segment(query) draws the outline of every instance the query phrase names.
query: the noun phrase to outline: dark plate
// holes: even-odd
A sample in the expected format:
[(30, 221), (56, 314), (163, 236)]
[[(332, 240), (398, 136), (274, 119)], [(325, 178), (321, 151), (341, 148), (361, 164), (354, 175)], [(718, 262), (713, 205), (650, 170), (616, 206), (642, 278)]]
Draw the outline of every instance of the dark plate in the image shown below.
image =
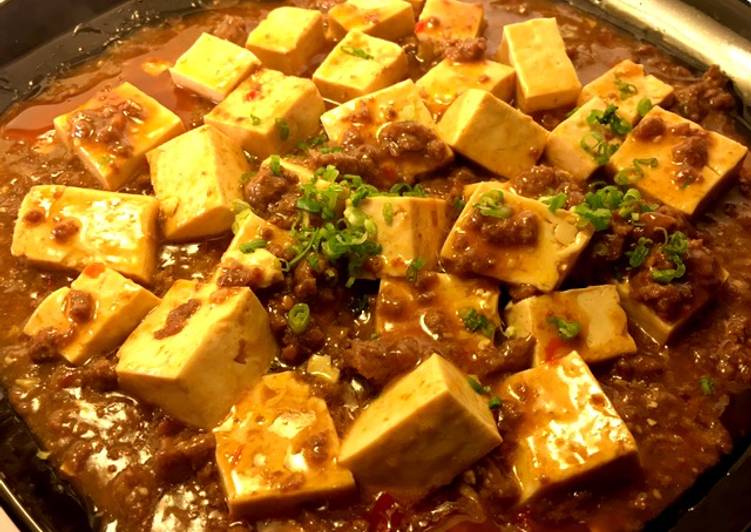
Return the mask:
[[(0, 112), (19, 99), (33, 96), (56, 75), (100, 52), (109, 44), (141, 26), (155, 23), (169, 16), (209, 8), (210, 0), (133, 0), (126, 2), (114, 0), (0, 0)], [(12, 410), (4, 394), (0, 388), (0, 503), (21, 530), (37, 532), (83, 532), (96, 528), (96, 518), (88, 516), (81, 501), (37, 454), (38, 448), (30, 432)], [(680, 532), (739, 532), (751, 528), (751, 394), (734, 397), (726, 415), (726, 423), (737, 439), (735, 451), (701, 476), (692, 488), (647, 526), (647, 530), (674, 530)], [(687, 0), (737, 32), (751, 39), (751, 7), (746, 0)], [(603, 17), (619, 25), (612, 17)], [(639, 37), (651, 38), (639, 31)]]

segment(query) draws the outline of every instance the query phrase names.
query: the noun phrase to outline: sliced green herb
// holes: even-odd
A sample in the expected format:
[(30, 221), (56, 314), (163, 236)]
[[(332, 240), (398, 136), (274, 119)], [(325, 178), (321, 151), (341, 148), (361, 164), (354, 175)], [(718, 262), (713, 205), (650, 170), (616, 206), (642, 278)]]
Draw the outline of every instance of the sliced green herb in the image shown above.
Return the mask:
[(643, 117), (651, 110), (653, 106), (652, 101), (648, 98), (642, 98), (637, 105), (637, 111), (640, 116)]
[(384, 204), (382, 212), (384, 220), (390, 227), (393, 223), (394, 214), (393, 209), (393, 205), (389, 202)]
[(560, 193), (553, 196), (545, 196), (540, 198), (540, 201), (548, 206), (550, 213), (556, 213), (560, 209), (564, 207), (568, 199), (568, 195), (564, 193)]
[(282, 174), (281, 158), (277, 155), (272, 155), (270, 158), (269, 166), (272, 172), (276, 176), (281, 176)]
[(240, 182), (243, 184), (247, 184), (253, 178), (254, 174), (253, 172), (245, 172), (241, 174), (240, 178)]
[(425, 261), (421, 258), (418, 257), (410, 261), (406, 274), (407, 280), (411, 283), (415, 283), (420, 270), (425, 266)]
[(633, 163), (631, 167), (624, 168), (617, 173), (614, 178), (615, 183), (621, 185), (627, 185), (636, 182), (644, 177), (644, 172), (643, 167), (656, 168), (658, 165), (658, 160), (655, 158), (646, 158), (642, 159), (633, 159)]
[(562, 339), (567, 340), (572, 340), (580, 334), (581, 330), (581, 325), (575, 321), (568, 321), (562, 318), (555, 316), (550, 316), (547, 321), (551, 325), (556, 328), (558, 336)]
[(304, 303), (296, 303), (289, 311), (287, 315), (287, 320), (289, 328), (294, 334), (299, 335), (306, 331), (310, 322), (310, 309), (308, 305)]
[(597, 164), (601, 166), (606, 164), (610, 159), (613, 154), (617, 151), (620, 146), (618, 143), (609, 143), (600, 132), (590, 131), (580, 141), (580, 147), (587, 153), (593, 157)]
[(344, 45), (345, 46), (341, 46), (341, 50), (345, 53), (352, 56), (367, 60), (371, 60), (375, 57), (364, 50), (362, 48), (358, 48)]
[(250, 115), (251, 122), (253, 126), (257, 126), (261, 124), (261, 119), (257, 116), (253, 114)]
[(466, 201), (461, 197), (456, 197), (453, 202), (452, 207), (457, 211), (462, 211), (466, 205)]
[(268, 245), (268, 241), (259, 238), (240, 244), (239, 248), (242, 253), (246, 254), (251, 253), (259, 249), (264, 248)]
[(276, 126), (278, 131), (279, 137), (283, 142), (289, 139), (290, 133), (290, 128), (289, 124), (285, 119), (277, 118), (275, 121)]
[(641, 266), (649, 255), (653, 240), (644, 237), (640, 237), (638, 241), (632, 250), (626, 252), (626, 255), (629, 261), (629, 266), (632, 268), (637, 268)]
[(673, 263), (674, 267), (666, 269), (653, 269), (651, 272), (652, 279), (661, 284), (668, 284), (674, 280), (682, 278), (686, 272), (686, 267), (683, 260), (688, 250), (688, 238), (683, 232), (677, 231), (670, 235), (665, 243), (661, 246), (661, 252)]
[(478, 201), (474, 206), (482, 216), (491, 217), (501, 219), (506, 219), (511, 216), (513, 212), (510, 206), (506, 205), (504, 201), (504, 193), (500, 190), (492, 190), (481, 195)]
[(393, 195), (407, 197), (426, 197), (427, 195), (422, 185), (418, 184), (413, 186), (406, 183), (397, 183), (390, 188), (388, 193), (383, 195)]
[(636, 94), (637, 94), (638, 90), (636, 86), (630, 83), (625, 82), (621, 79), (619, 77), (615, 77), (614, 82), (618, 91), (619, 91), (620, 99), (624, 100)]
[(501, 399), (497, 396), (493, 396), (489, 399), (488, 404), (488, 409), (489, 407), (492, 411), (501, 407), (502, 403)]
[(587, 118), (587, 122), (591, 128), (596, 128), (598, 125), (608, 127), (612, 133), (617, 136), (622, 137), (629, 133), (632, 128), (630, 123), (621, 118), (617, 113), (618, 107), (614, 105), (609, 104), (604, 111), (595, 109), (591, 111)]
[(714, 382), (709, 376), (704, 376), (699, 379), (699, 385), (701, 390), (703, 394), (709, 396), (714, 394), (715, 390), (715, 386)]
[(465, 329), (473, 333), (478, 332), (491, 339), (494, 339), (496, 327), (487, 317), (476, 310), (471, 308), (467, 308), (460, 311), (459, 315), (463, 322)]
[(490, 386), (482, 385), (478, 378), (473, 375), (467, 376), (467, 380), (471, 388), (477, 393), (481, 395), (488, 395), (492, 392)]

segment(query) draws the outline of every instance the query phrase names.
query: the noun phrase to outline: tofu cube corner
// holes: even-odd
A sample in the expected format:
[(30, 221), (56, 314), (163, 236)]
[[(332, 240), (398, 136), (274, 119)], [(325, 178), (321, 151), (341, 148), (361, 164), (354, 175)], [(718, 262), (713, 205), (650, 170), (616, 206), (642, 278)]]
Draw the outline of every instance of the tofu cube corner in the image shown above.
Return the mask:
[(411, 372), (401, 378), (374, 400), (358, 417), (343, 440), (338, 462), (352, 471), (359, 483), (403, 497), (419, 497), (432, 489), (449, 483), (455, 476), (502, 442), (486, 398), (473, 391), (466, 376), (449, 362), (438, 355), (433, 355)]
[[(537, 366), (569, 354), (572, 350), (576, 350), (588, 364), (596, 363), (636, 352), (636, 345), (628, 330), (628, 320), (626, 314), (620, 304), (620, 298), (615, 285), (600, 285), (530, 297), (509, 305), (505, 312), (506, 324), (514, 337), (521, 338), (531, 336), (536, 340), (533, 355), (533, 365)], [(580, 327), (579, 333), (573, 338), (562, 338), (555, 323), (557, 319), (574, 322)]]
[[(348, 136), (353, 135), (367, 143), (375, 143), (395, 127), (399, 127), (401, 122), (412, 122), (425, 129), (426, 134), (435, 136), (435, 142), (440, 140), (436, 125), (430, 112), (423, 102), (413, 81), (408, 79), (370, 94), (351, 100), (324, 113), (320, 119), (329, 138), (334, 144), (342, 144)], [(397, 156), (384, 160), (381, 167), (384, 181), (393, 180), (392, 184), (398, 181), (401, 174), (408, 181), (418, 175), (426, 173), (441, 167), (453, 160), (453, 154), (449, 146), (439, 144), (435, 152), (427, 156), (422, 153), (401, 153)]]
[(521, 413), (520, 423), (506, 438), (516, 443), (511, 461), (515, 479), (520, 491), (519, 505), (524, 504), (556, 489), (585, 481), (591, 475), (602, 472), (606, 468), (613, 475), (624, 471), (639, 461), (636, 441), (581, 357), (574, 351), (565, 357), (510, 376), (499, 384), (495, 390), (502, 400), (515, 405)]
[(314, 83), (309, 79), (287, 76), (278, 71), (262, 68), (255, 71), (210, 112), (204, 118), (206, 124), (212, 125), (240, 143), (243, 149), (260, 158), (265, 158), (273, 154), (282, 154), (293, 150), (298, 143), (315, 135), (320, 129), (319, 119), (325, 108), (324, 102)]
[(455, 62), (449, 59), (444, 59), (418, 80), (416, 84), (427, 106), (436, 117), (442, 115), (458, 96), (469, 89), (478, 89), (487, 91), (499, 99), (508, 102), (513, 97), (515, 82), (515, 74), (513, 69), (506, 65), (485, 59), (469, 62)]
[(60, 353), (70, 364), (81, 365), (94, 355), (104, 354), (116, 348), (119, 343), (126, 338), (148, 312), (160, 302), (159, 298), (144, 288), (101, 264), (93, 264), (86, 267), (80, 275), (70, 286), (56, 290), (41, 302), (24, 326), (23, 332), (31, 337), (52, 329), (60, 340), (58, 347)]
[(277, 351), (276, 341), (271, 333), (267, 311), (248, 287), (223, 288), (195, 281), (177, 280), (167, 292), (158, 306), (153, 309), (119, 349), (116, 370), (120, 387), (137, 398), (160, 407), (180, 421), (203, 428), (210, 429), (223, 419), (240, 396), (265, 373)]
[(584, 86), (578, 98), (578, 105), (583, 105), (591, 99), (597, 97), (609, 104), (616, 105), (620, 116), (627, 120), (633, 125), (640, 121), (639, 104), (643, 99), (648, 99), (651, 105), (661, 105), (671, 98), (674, 91), (673, 87), (654, 76), (645, 74), (643, 65), (635, 63), (627, 58), (613, 67), (601, 76)]
[(157, 255), (159, 202), (153, 197), (58, 185), (39, 185), (31, 188), (22, 201), (14, 229), (11, 252), (14, 257), (22, 257), (36, 264), (52, 268), (80, 271), (90, 264), (101, 263), (140, 282), (150, 283), (156, 267)]
[(324, 98), (337, 102), (344, 102), (389, 86), (406, 78), (408, 71), (408, 61), (405, 52), (398, 44), (371, 36), (356, 30), (348, 33), (327, 56), (315, 72), (312, 78)]
[(355, 490), (355, 483), (351, 473), (337, 463), (339, 439), (325, 401), (312, 395), (310, 387), (290, 372), (265, 375), (255, 386), (234, 405), (224, 423), (214, 429), (217, 463), (231, 515), (235, 517), (258, 518), (294, 508), (305, 503), (341, 498)]
[(465, 40), (477, 37), (480, 33), (484, 20), (484, 12), (482, 4), (476, 4), (455, 0), (426, 0), (425, 4), (415, 27), (415, 33), (420, 40), (432, 39), (437, 40)]
[[(459, 353), (473, 353), (493, 347), (493, 335), (501, 323), (498, 311), (500, 290), (496, 282), (479, 278), (463, 278), (443, 273), (430, 272), (424, 274), (414, 283), (398, 278), (382, 278), (379, 288), (374, 319), (377, 333), (419, 337), (426, 336), (444, 344), (448, 343), (460, 347)], [(464, 323), (468, 313), (473, 313), (480, 319), (485, 318), (489, 330), (469, 330)], [(470, 356), (459, 364), (462, 369), (473, 371)]]
[(97, 178), (105, 189), (117, 190), (127, 183), (144, 164), (147, 152), (184, 131), (184, 125), (176, 114), (128, 82), (107, 91), (100, 92), (75, 110), (57, 117), (53, 121), (57, 137), (79, 158), (86, 169)]
[(324, 33), (324, 20), (321, 12), (313, 9), (306, 9), (290, 6), (283, 6), (270, 11), (265, 19), (260, 22), (249, 34), (245, 46), (257, 56), (266, 67), (277, 70), (289, 75), (298, 75), (306, 71), (314, 56), (322, 51), (326, 46), (326, 41)]
[(516, 103), (521, 110), (528, 113), (570, 106), (575, 104), (582, 88), (573, 64), (569, 58), (555, 18), (534, 18), (528, 21), (504, 25), (502, 39), (497, 54), (498, 60), (513, 67), (516, 72)]
[[(499, 182), (484, 182), (472, 186), (472, 192), (463, 210), (448, 236), (441, 251), (441, 261), (447, 271), (461, 275), (473, 274), (490, 277), (511, 284), (529, 284), (544, 292), (555, 290), (569, 273), (577, 259), (590, 240), (593, 233), (591, 227), (579, 227), (577, 215), (559, 208), (554, 214), (540, 201), (518, 195), (508, 187)], [(505, 220), (482, 214), (487, 201), (505, 212)]]
[(220, 38), (208, 33), (203, 33), (185, 53), (179, 57), (174, 66), (169, 71), (173, 81), (176, 85), (214, 102), (220, 102), (255, 68), (260, 67), (261, 63), (253, 53), (238, 45)]
[(328, 12), (330, 29), (334, 37), (338, 39), (345, 35), (348, 31), (357, 30), (376, 37), (388, 40), (396, 40), (413, 32), (415, 25), (415, 17), (413, 7), (409, 2), (402, 0), (348, 0), (344, 2), (333, 6)]
[(363, 200), (359, 208), (374, 221), (377, 231), (376, 241), (382, 246), (382, 265), (378, 272), (379, 277), (404, 277), (412, 261), (419, 260), (423, 262), (423, 270), (428, 271), (436, 269), (441, 246), (450, 228), (447, 200), (435, 198), (376, 196)]
[(242, 199), (241, 178), (250, 168), (241, 148), (234, 140), (212, 126), (205, 125), (180, 135), (147, 154), (153, 188), (160, 205), (163, 234), (167, 241), (185, 241), (220, 234), (230, 229), (234, 220), (233, 203)]
[(639, 124), (629, 133), (624, 142), (609, 162), (609, 168), (616, 176), (616, 180), (621, 177), (643, 192), (691, 217), (702, 209), (723, 187), (738, 167), (749, 150), (745, 146), (718, 133), (705, 130), (697, 124), (676, 114), (655, 106), (645, 116)]

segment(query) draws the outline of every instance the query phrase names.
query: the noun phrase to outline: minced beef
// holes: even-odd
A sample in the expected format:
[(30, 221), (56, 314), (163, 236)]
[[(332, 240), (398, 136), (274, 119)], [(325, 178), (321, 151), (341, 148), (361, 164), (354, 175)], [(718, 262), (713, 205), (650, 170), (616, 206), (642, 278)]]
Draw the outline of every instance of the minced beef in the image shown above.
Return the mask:
[(671, 109), (696, 122), (700, 122), (709, 114), (715, 111), (732, 111), (736, 105), (733, 95), (730, 90), (730, 81), (717, 65), (712, 65), (697, 82), (679, 88), (674, 92), (675, 101)]
[(243, 266), (238, 263), (219, 266), (218, 270), (219, 274), (216, 283), (220, 288), (239, 287), (245, 286), (254, 287), (259, 285), (264, 276), (262, 271), (258, 269), (252, 270)]
[(166, 436), (161, 439), (158, 449), (152, 459), (152, 465), (158, 478), (171, 483), (181, 482), (186, 480), (210, 461), (214, 454), (215, 444), (213, 436), (209, 433), (196, 433), (190, 430), (184, 430), (176, 436)]
[(67, 316), (77, 323), (84, 323), (91, 320), (93, 317), (95, 307), (95, 303), (91, 294), (87, 292), (79, 290), (71, 289), (66, 296), (65, 301), (65, 308)]
[(45, 211), (39, 208), (32, 208), (27, 211), (23, 217), (23, 221), (30, 225), (35, 225), (40, 223), (45, 220)]
[(232, 15), (224, 15), (218, 22), (211, 33), (220, 38), (232, 42), (241, 46), (244, 46), (247, 39), (248, 32), (245, 19)]
[(434, 132), (424, 125), (411, 121), (390, 122), (379, 131), (378, 142), (379, 147), (392, 157), (398, 157), (408, 154), (418, 154), (427, 159), (440, 159), (445, 155), (446, 145), (440, 140)]
[(127, 127), (129, 122), (142, 120), (145, 118), (143, 108), (133, 100), (126, 100), (113, 104), (106, 104), (101, 107), (79, 111), (70, 118), (71, 134), (74, 138), (106, 146), (109, 152), (121, 157), (131, 157), (133, 149), (127, 136)]
[(191, 299), (173, 309), (168, 314), (164, 326), (160, 329), (155, 331), (153, 335), (155, 339), (161, 339), (176, 335), (183, 330), (188, 320), (201, 306), (201, 302), (195, 299)]
[(37, 332), (31, 339), (27, 346), (28, 355), (33, 362), (49, 362), (57, 359), (59, 355), (59, 349), (69, 343), (74, 334), (74, 330), (70, 329), (62, 332), (52, 327), (47, 327)]
[(471, 62), (483, 59), (487, 50), (487, 40), (483, 37), (471, 39), (450, 41), (446, 47), (444, 53), (444, 57), (455, 62)]
[(568, 172), (560, 169), (545, 165), (536, 165), (531, 168), (516, 175), (509, 181), (516, 192), (526, 197), (537, 198), (562, 193), (566, 194), (567, 199), (565, 207), (568, 208), (582, 202), (585, 192), (580, 183), (576, 182)]
[(344, 365), (355, 370), (372, 384), (380, 388), (384, 386), (394, 378), (411, 370), (422, 360), (432, 354), (435, 349), (434, 343), (427, 339), (423, 339), (419, 337), (384, 335), (382, 337), (372, 340), (354, 340), (350, 349), (344, 351)]
[(67, 219), (58, 222), (54, 225), (51, 232), (54, 240), (61, 243), (65, 243), (76, 234), (78, 233), (80, 229), (77, 221), (71, 219)]
[(660, 116), (650, 116), (643, 119), (633, 130), (633, 134), (636, 139), (644, 141), (649, 141), (653, 140), (666, 132), (666, 125)]
[(512, 214), (509, 218), (503, 219), (488, 216), (484, 216), (475, 210), (470, 218), (470, 225), (473, 229), (481, 234), (484, 239), (491, 243), (503, 246), (528, 246), (533, 245), (537, 242), (539, 235), (539, 221), (537, 215), (530, 211), (523, 210)]
[(277, 176), (268, 166), (262, 166), (256, 175), (245, 185), (245, 197), (254, 212), (268, 221), (285, 229), (291, 228), (296, 216), (296, 203), (300, 194), (298, 178), (293, 174), (287, 171), (282, 166)]

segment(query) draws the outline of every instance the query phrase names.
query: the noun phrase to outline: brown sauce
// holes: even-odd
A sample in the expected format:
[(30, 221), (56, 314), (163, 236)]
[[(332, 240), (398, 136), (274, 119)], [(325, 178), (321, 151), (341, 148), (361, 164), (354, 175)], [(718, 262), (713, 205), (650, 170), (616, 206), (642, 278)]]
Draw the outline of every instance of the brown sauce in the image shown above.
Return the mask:
[[(247, 4), (208, 12), (143, 30), (44, 90), (41, 95), (10, 110), (0, 125), (0, 284), (4, 296), (0, 316), (0, 380), (13, 405), (35, 433), (51, 461), (101, 516), (103, 528), (116, 522), (118, 530), (249, 530), (249, 524), (230, 521), (213, 459), (212, 439), (117, 391), (113, 354), (96, 358), (83, 367), (71, 368), (55, 357), (31, 360), (20, 328), (42, 298), (73, 280), (71, 274), (34, 268), (10, 256), (11, 235), (21, 199), (33, 184), (52, 183), (99, 188), (93, 177), (47, 135), (55, 116), (70, 111), (100, 90), (128, 80), (173, 110), (190, 126), (198, 125), (211, 104), (173, 86), (164, 67), (176, 59), (202, 31), (218, 27), (227, 13), (243, 17), (250, 29), (271, 7)], [(749, 199), (733, 187), (698, 222), (698, 235), (731, 276), (714, 298), (721, 303), (707, 308), (669, 348), (659, 349), (635, 330), (639, 353), (595, 369), (599, 381), (638, 442), (643, 473), (618, 482), (598, 484), (596, 488), (571, 490), (521, 509), (513, 508), (514, 489), (503, 458), (506, 448), (501, 446), (454, 482), (413, 507), (402, 506), (387, 494), (365, 496), (349, 505), (305, 508), (284, 519), (259, 522), (257, 530), (377, 530), (400, 529), (500, 530), (503, 525), (528, 530), (637, 529), (663, 509), (732, 448), (731, 438), (719, 419), (731, 396), (751, 387), (751, 231)], [(583, 84), (625, 58), (645, 64), (647, 71), (685, 91), (677, 103), (705, 126), (742, 141), (722, 97), (714, 97), (715, 107), (704, 108), (695, 101), (702, 96), (700, 77), (663, 53), (565, 5), (547, 0), (484, 2), (489, 54), (498, 46), (502, 24), (541, 15), (556, 16)], [(323, 285), (302, 272), (277, 293), (259, 294), (269, 309), (272, 327), (283, 345), (281, 366), (305, 359), (305, 355), (322, 350), (338, 361), (360, 356), (351, 367), (385, 351), (369, 345), (352, 351), (353, 342), (368, 339), (373, 328), (361, 292)], [(198, 243), (162, 246), (155, 293), (162, 295), (175, 279), (208, 277), (229, 241), (224, 237)], [(350, 371), (335, 385), (315, 384), (317, 393), (326, 399), (340, 436), (372, 396), (371, 386)], [(313, 317), (309, 333), (299, 338), (287, 332), (284, 316), (295, 300), (310, 300)], [(391, 345), (394, 366), (405, 372), (422, 356), (420, 345)], [(448, 195), (462, 179), (456, 172), (426, 182), (426, 189)], [(149, 191), (148, 175), (144, 173), (127, 186), (127, 191)], [(536, 118), (549, 129), (562, 118), (562, 114), (546, 113)], [(293, 3), (323, 8), (334, 2), (316, 0)], [(710, 394), (698, 385), (705, 376), (715, 384)], [(513, 426), (514, 412), (503, 412), (506, 427)], [(416, 79), (425, 67), (414, 63), (412, 74)]]

